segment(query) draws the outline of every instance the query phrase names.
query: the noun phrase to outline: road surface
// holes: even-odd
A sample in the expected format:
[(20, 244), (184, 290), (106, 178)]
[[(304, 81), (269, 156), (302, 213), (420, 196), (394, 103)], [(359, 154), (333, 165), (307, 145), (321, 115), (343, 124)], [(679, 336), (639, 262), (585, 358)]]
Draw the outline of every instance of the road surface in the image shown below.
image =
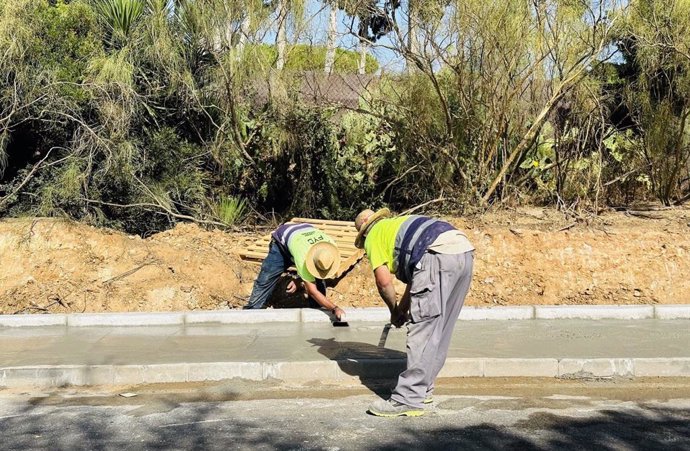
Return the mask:
[[(453, 379), (442, 381), (437, 390), (435, 405), (425, 417), (387, 419), (370, 416), (365, 412), (368, 404), (378, 396), (369, 389), (333, 386), (289, 386), (276, 382), (251, 382), (237, 380), (211, 384), (188, 384), (93, 388), (65, 388), (47, 392), (12, 390), (0, 390), (0, 448), (7, 450), (145, 449), (214, 450), (237, 449), (278, 450), (390, 450), (403, 449), (550, 450), (574, 449), (633, 450), (690, 449), (690, 381), (681, 379), (560, 381), (551, 379)], [(373, 390), (384, 396), (389, 388), (383, 385)], [(126, 392), (136, 393), (134, 397), (126, 398), (119, 395)]]

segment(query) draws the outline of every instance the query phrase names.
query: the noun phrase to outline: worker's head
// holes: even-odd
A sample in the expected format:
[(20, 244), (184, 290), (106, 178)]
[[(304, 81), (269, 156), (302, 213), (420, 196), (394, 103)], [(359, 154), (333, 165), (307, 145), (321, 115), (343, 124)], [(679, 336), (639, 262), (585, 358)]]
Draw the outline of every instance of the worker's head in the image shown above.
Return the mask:
[(358, 232), (360, 231), (363, 225), (367, 223), (369, 217), (375, 213), (373, 210), (369, 209), (365, 209), (358, 214), (355, 219), (355, 227)]
[(309, 273), (316, 278), (321, 279), (329, 279), (335, 277), (340, 267), (340, 254), (337, 247), (333, 243), (327, 242), (321, 242), (312, 246), (306, 255), (305, 262), (306, 267)]
[(363, 248), (365, 239), (367, 234), (373, 225), (379, 220), (390, 216), (391, 214), (390, 209), (384, 208), (375, 212), (370, 209), (365, 209), (358, 214), (355, 219), (355, 227), (358, 232), (358, 234), (355, 240), (355, 246), (358, 248)]

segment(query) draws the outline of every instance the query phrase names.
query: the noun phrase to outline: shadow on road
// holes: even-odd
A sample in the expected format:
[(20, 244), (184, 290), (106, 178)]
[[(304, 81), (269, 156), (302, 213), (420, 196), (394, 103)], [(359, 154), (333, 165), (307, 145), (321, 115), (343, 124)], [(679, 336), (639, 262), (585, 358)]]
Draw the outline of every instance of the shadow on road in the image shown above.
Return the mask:
[[(149, 449), (209, 450), (244, 449), (291, 450), (334, 449), (334, 436), (319, 429), (321, 421), (312, 415), (282, 415), (273, 410), (262, 412), (254, 408), (237, 410), (234, 403), (204, 403), (190, 409), (175, 408), (171, 411), (141, 415), (125, 410), (116, 410), (111, 407), (60, 407), (50, 410), (31, 408), (0, 418), (3, 449), (33, 450), (38, 449), (62, 450), (83, 449), (103, 450), (118, 449)], [(360, 431), (352, 434), (346, 445), (338, 441), (338, 449), (370, 450), (569, 450), (573, 449), (620, 450), (690, 450), (690, 409), (650, 407), (641, 404), (634, 410), (601, 410), (589, 412), (586, 419), (554, 414), (550, 411), (537, 411), (508, 427), (487, 422), (473, 425), (438, 425), (434, 418), (442, 420), (446, 415), (417, 419), (378, 419), (381, 423), (373, 423), (370, 431)], [(473, 422), (472, 411), (453, 418), (462, 423)]]
[(418, 450), (459, 449), (466, 450), (625, 450), (644, 451), (669, 450), (690, 450), (690, 410), (647, 408), (644, 412), (608, 410), (596, 412), (585, 418), (576, 418), (541, 412), (534, 413), (525, 420), (515, 424), (509, 429), (491, 424), (480, 424), (476, 426), (436, 428), (428, 430), (409, 428), (397, 434), (395, 441), (377, 446), (378, 450), (398, 450), (412, 447)]
[(406, 368), (406, 354), (400, 351), (384, 348), (367, 343), (348, 341), (337, 341), (333, 338), (325, 339), (313, 338), (306, 341), (317, 347), (319, 353), (336, 362), (344, 373), (359, 378), (360, 382), (377, 395), (385, 399), (389, 398), (391, 390), (395, 385), (398, 375)]

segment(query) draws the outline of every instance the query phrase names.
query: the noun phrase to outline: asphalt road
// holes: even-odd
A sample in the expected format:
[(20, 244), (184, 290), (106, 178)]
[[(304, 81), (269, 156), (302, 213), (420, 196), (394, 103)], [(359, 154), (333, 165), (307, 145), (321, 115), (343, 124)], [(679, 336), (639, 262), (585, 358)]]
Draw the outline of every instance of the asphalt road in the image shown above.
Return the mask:
[[(210, 450), (241, 449), (264, 450), (383, 450), (406, 449), (546, 450), (581, 449), (614, 450), (690, 450), (690, 381), (678, 379), (595, 381), (573, 381), (500, 379), (486, 380), (459, 379), (443, 381), (437, 389), (436, 402), (427, 416), (416, 418), (382, 419), (365, 414), (367, 406), (377, 396), (366, 388), (286, 386), (275, 382), (262, 383), (235, 381), (212, 384), (191, 384), (80, 389), (66, 388), (50, 392), (0, 390), (0, 450), (72, 450), (149, 449)], [(383, 395), (388, 391), (384, 384), (374, 390)], [(126, 398), (118, 395), (125, 392), (137, 393), (134, 397)]]

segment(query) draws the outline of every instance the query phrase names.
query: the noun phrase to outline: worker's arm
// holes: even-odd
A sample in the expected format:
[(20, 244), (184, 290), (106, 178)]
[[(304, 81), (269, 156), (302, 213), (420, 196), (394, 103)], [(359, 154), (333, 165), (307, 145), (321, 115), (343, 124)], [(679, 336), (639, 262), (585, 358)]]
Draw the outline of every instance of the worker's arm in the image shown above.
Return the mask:
[(392, 316), (391, 320), (391, 324), (395, 325), (396, 327), (400, 327), (407, 322), (409, 318), (410, 300), (410, 284), (408, 284), (404, 293), (400, 301), (397, 306), (396, 310)]
[(377, 288), (381, 297), (388, 307), (391, 313), (391, 323), (397, 327), (401, 327), (398, 324), (398, 309), (396, 305), (396, 292), (393, 283), (393, 277), (386, 265), (381, 265), (374, 270)]
[(324, 295), (319, 291), (316, 284), (311, 282), (303, 281), (303, 284), (308, 295), (316, 301), (320, 305), (325, 308), (329, 310), (335, 315), (338, 320), (342, 319), (345, 313), (344, 311), (337, 306), (332, 302)]

